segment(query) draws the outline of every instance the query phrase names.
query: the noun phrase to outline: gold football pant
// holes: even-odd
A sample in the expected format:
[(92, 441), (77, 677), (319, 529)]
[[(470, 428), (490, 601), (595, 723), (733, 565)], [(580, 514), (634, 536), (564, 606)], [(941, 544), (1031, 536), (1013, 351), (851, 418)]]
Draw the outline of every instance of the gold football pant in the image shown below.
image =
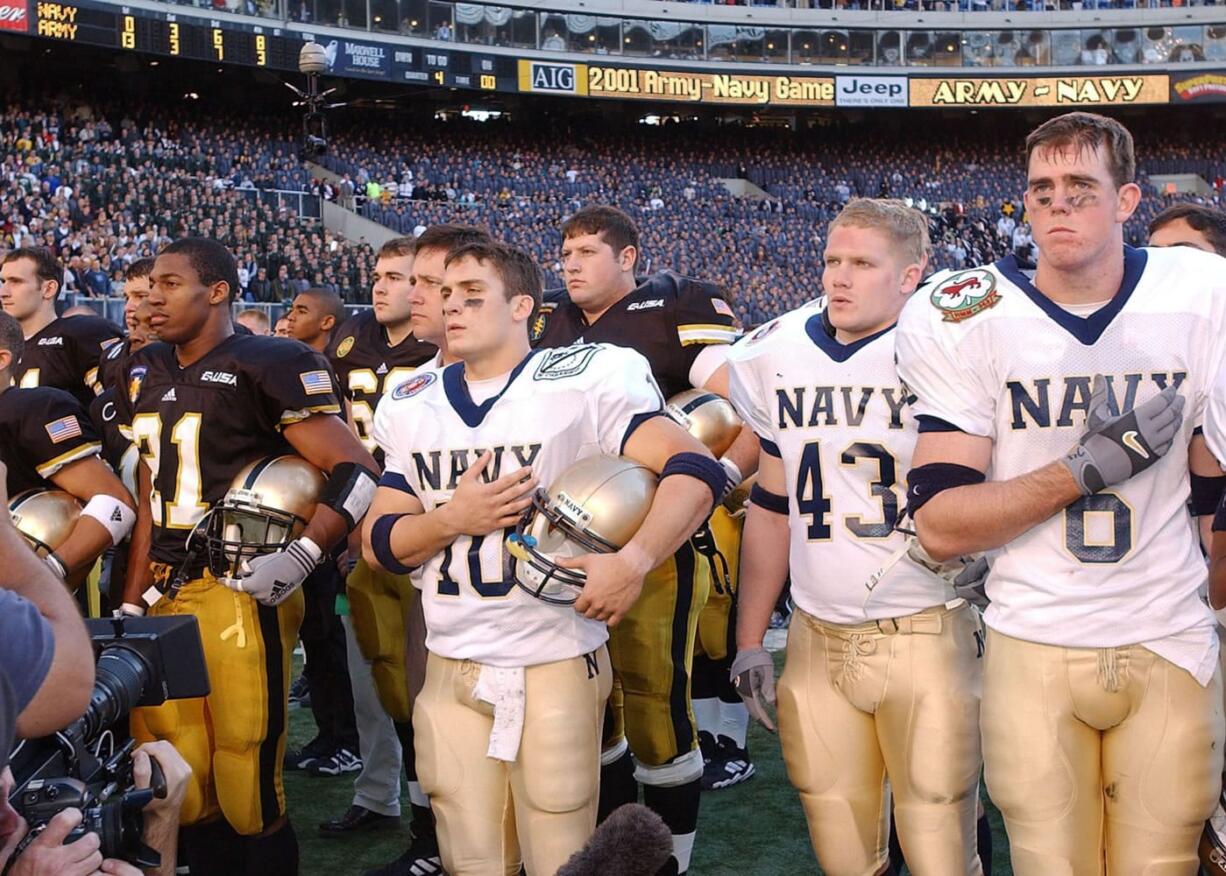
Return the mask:
[(517, 876), (522, 861), (529, 876), (552, 876), (571, 855), (583, 846), (595, 828), (598, 796), (602, 715), (613, 682), (606, 649), (588, 655), (525, 669), (525, 711), (521, 743), (516, 761), (508, 763), (486, 756), (494, 717), (492, 706), (474, 699), (473, 691), (481, 671), (480, 664), (428, 654), (425, 685), (416, 700), (413, 719), (419, 782), (430, 798), (436, 821), (443, 868), (452, 876)]
[[(733, 518), (722, 505), (717, 506), (709, 522), (718, 556), (710, 558), (699, 558), (699, 563), (707, 563), (710, 580), (709, 596), (699, 616), (696, 652), (713, 661), (724, 660), (734, 648), (734, 630), (730, 628), (737, 583), (744, 516)], [(713, 573), (709, 568), (712, 562), (717, 566)]]
[(1201, 687), (1189, 673), (1140, 645), (1098, 649), (1065, 648), (1022, 641), (989, 629), (982, 720), (986, 780), (991, 797), (1003, 814), (1010, 842), (1013, 870), (1019, 876), (1126, 876), (1188, 876), (1197, 872), (1197, 846), (1202, 827), (1217, 803), (1221, 780), (1223, 723), (1220, 669), (1207, 687)]
[[(699, 616), (708, 597), (709, 579), (705, 562), (687, 542), (674, 556), (648, 574), (639, 599), (619, 624), (609, 630), (609, 653), (620, 694), (621, 710), (616, 707), (618, 697), (613, 697), (613, 712), (605, 742), (606, 750), (621, 745), (623, 734), (639, 766), (639, 780), (651, 784), (679, 784), (699, 776), (654, 776), (651, 772), (697, 749), (697, 734), (690, 698), (690, 677)], [(697, 761), (699, 775), (702, 761)]]
[(364, 560), (359, 560), (347, 578), (346, 589), (355, 637), (363, 656), (371, 662), (371, 672), (381, 704), (394, 721), (409, 722), (411, 713), (406, 672), (406, 618), (410, 606), (417, 597), (409, 576), (393, 574), (371, 568)]
[(305, 607), (300, 589), (278, 607), (263, 606), (248, 595), (233, 592), (206, 573), (204, 578), (187, 581), (174, 600), (162, 599), (147, 612), (150, 617), (193, 614), (197, 619), (212, 691), (204, 698), (170, 700), (160, 706), (133, 710), (132, 733), (139, 742), (162, 738), (171, 742), (193, 769), (180, 818), (185, 826), (212, 819), (220, 812), (240, 835), (264, 833), (286, 810), (281, 768), (286, 742), (290, 661)]
[(874, 876), (887, 864), (891, 788), (899, 837), (910, 871), (918, 876), (951, 876), (982, 873), (976, 850), (977, 791), (981, 763), (978, 720), (980, 693), (979, 620), (974, 608), (964, 603), (956, 608), (938, 606), (906, 617), (854, 625), (830, 625), (798, 610), (790, 626), (785, 667), (778, 688), (778, 715), (781, 743), (789, 778), (800, 794), (814, 849), (823, 871), (831, 876)]

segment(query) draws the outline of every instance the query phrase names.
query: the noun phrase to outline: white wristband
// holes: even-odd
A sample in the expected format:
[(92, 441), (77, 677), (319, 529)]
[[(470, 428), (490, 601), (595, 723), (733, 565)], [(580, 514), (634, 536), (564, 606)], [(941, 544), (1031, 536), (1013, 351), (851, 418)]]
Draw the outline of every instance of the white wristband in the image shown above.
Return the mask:
[(124, 602), (116, 613), (117, 616), (124, 616), (122, 615), (141, 617), (145, 615), (145, 608), (140, 605), (132, 603)]
[(744, 477), (738, 465), (726, 456), (724, 456), (719, 459), (720, 464), (724, 467), (733, 488), (743, 483)]
[(101, 524), (110, 533), (113, 545), (118, 545), (133, 528), (137, 515), (128, 505), (109, 495), (99, 494), (92, 497), (82, 510), (82, 515), (91, 517)]
[(307, 537), (303, 536), (296, 539), (297, 543), (307, 551), (316, 566), (320, 563), (323, 555), (322, 549), (312, 540)]
[(56, 576), (62, 580), (66, 578), (67, 571), (62, 562), (53, 553), (47, 555), (43, 558), (45, 563), (52, 571)]
[(1226, 608), (1221, 609), (1211, 609), (1215, 616), (1218, 624), (1224, 628), (1226, 628)]

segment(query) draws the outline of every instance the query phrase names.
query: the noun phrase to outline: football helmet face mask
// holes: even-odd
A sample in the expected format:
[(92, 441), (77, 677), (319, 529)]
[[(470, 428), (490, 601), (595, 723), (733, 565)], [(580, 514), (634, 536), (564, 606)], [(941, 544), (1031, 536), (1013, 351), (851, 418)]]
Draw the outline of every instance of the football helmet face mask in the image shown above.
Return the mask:
[(189, 538), (189, 550), (201, 539), (211, 572), (217, 577), (235, 579), (245, 561), (283, 549), (302, 533), (324, 489), (325, 477), (318, 469), (298, 456), (286, 455), (262, 459), (247, 466), (237, 474), (225, 496), (199, 522)]
[(622, 457), (594, 456), (576, 462), (557, 477), (546, 490), (538, 489), (533, 498), (533, 504), (505, 543), (512, 560), (512, 572), (519, 587), (535, 597), (552, 604), (571, 605), (577, 600), (586, 581), (585, 572), (561, 567), (557, 561), (592, 553), (613, 553), (625, 545), (633, 536), (646, 517), (655, 494), (658, 477), (645, 467)]
[(721, 457), (731, 446), (737, 437), (743, 424), (731, 402), (719, 395), (705, 390), (691, 389), (679, 393), (668, 400), (665, 410), (670, 417), (706, 446), (716, 458)]
[(75, 497), (61, 490), (37, 488), (18, 493), (9, 503), (9, 511), (13, 524), (40, 557), (45, 557), (63, 544), (69, 538), (82, 510), (82, 506)]

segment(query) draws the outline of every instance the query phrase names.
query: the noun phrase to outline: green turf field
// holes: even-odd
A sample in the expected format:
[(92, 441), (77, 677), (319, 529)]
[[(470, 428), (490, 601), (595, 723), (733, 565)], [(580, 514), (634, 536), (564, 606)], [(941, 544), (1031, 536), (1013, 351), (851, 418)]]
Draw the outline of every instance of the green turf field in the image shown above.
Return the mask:
[[(753, 724), (749, 747), (758, 772), (750, 781), (726, 790), (704, 794), (696, 845), (690, 873), (694, 876), (793, 876), (820, 873), (813, 858), (799, 801), (787, 780), (776, 737)], [(315, 828), (319, 822), (340, 815), (352, 801), (352, 775), (333, 778), (312, 778), (300, 773), (287, 773), (286, 788), (290, 813), (301, 845), (302, 876), (352, 876), (397, 857), (408, 840), (407, 819), (401, 830), (365, 833), (346, 839), (323, 839)], [(1010, 875), (1004, 829), (994, 809), (989, 809), (994, 821), (994, 876)], [(315, 730), (309, 710), (291, 711), (290, 742), (292, 748), (307, 742)]]

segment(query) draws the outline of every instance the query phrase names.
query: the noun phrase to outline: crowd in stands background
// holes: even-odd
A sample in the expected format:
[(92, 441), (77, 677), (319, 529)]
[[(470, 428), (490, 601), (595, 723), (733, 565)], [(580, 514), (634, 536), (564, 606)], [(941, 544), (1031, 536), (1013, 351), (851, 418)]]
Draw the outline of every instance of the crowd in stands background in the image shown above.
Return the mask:
[[(796, 133), (775, 129), (723, 128), (713, 151), (710, 134), (681, 125), (573, 133), (502, 123), (438, 122), (429, 127), (383, 125), (376, 136), (339, 125), (324, 164), (340, 181), (324, 182), (297, 159), (293, 119), (238, 117), (158, 107), (112, 109), (102, 102), (49, 111), (44, 101), (10, 105), (0, 115), (0, 248), (49, 245), (67, 264), (69, 289), (97, 297), (118, 293), (125, 264), (187, 234), (217, 238), (237, 254), (244, 299), (280, 303), (311, 285), (333, 288), (349, 303), (368, 303), (374, 252), (366, 242), (346, 240), (283, 204), (256, 195), (263, 189), (315, 193), (405, 235), (435, 222), (456, 221), (478, 224), (534, 253), (551, 286), (561, 286), (559, 224), (585, 203), (611, 203), (635, 215), (643, 231), (643, 270), (671, 269), (725, 284), (746, 324), (757, 324), (818, 295), (825, 226), (848, 199), (856, 195), (901, 197), (930, 216), (934, 269), (975, 266), (1016, 251), (1024, 261), (1034, 254), (1020, 205), (1025, 173), (1003, 138), (972, 128), (942, 132), (939, 142), (851, 126)], [(1226, 207), (1226, 163), (1223, 122), (1201, 122), (1195, 135), (1152, 129), (1138, 133), (1139, 174), (1147, 196), (1126, 231), (1130, 242), (1142, 244), (1147, 221), (1179, 196), (1157, 192), (1149, 182), (1150, 173), (1197, 173), (1214, 187), (1200, 202)], [(744, 176), (767, 193), (765, 199), (733, 198), (719, 179)]]

